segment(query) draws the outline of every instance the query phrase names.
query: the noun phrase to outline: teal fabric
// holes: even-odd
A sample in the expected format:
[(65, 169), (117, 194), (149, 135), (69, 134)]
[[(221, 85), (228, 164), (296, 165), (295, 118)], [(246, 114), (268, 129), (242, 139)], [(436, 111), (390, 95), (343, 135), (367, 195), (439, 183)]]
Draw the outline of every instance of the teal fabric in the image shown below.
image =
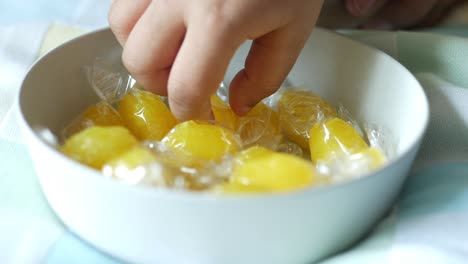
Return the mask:
[(420, 216), (424, 214), (443, 214), (463, 212), (468, 212), (468, 162), (464, 163), (451, 163), (433, 166), (421, 170), (409, 177), (400, 198), (398, 205), (399, 210), (398, 214), (400, 222), (408, 218), (415, 216)]
[(117, 264), (122, 262), (111, 257), (95, 249), (90, 245), (83, 241), (79, 238), (71, 233), (67, 233), (58, 240), (55, 245), (50, 251), (46, 259), (45, 264), (61, 264), (65, 263), (70, 264)]
[(11, 142), (0, 139), (0, 157), (2, 174), (0, 178), (0, 206), (1, 210), (13, 210), (20, 213), (56, 221), (55, 215), (48, 205), (42, 193), (32, 165), (30, 157), (25, 145)]
[(468, 39), (459, 37), (451, 37), (449, 42), (445, 36), (432, 33), (420, 33), (416, 34), (409, 32), (400, 32), (397, 37), (398, 55), (399, 61), (414, 73), (430, 72), (458, 86), (464, 87), (468, 87), (468, 76), (466, 73), (466, 67), (468, 60)]

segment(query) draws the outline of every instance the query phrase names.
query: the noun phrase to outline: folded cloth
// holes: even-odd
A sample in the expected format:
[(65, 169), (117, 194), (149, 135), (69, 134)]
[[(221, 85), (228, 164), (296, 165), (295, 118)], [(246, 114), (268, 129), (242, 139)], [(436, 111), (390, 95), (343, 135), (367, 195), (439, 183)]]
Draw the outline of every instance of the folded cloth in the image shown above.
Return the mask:
[(414, 74), (423, 86), (429, 101), (431, 116), (428, 129), (410, 175), (402, 193), (391, 214), (363, 241), (354, 247), (322, 262), (328, 264), (371, 263), (465, 263), (468, 256), (468, 244), (465, 240), (468, 236), (468, 91), (468, 76), (462, 73), (468, 64), (468, 38), (450, 37), (428, 33), (402, 32), (360, 32), (347, 31), (341, 33), (384, 51), (398, 60)]
[[(352, 263), (464, 263), (468, 255), (468, 245), (465, 239), (468, 235), (467, 221), (468, 217), (468, 174), (468, 91), (468, 76), (462, 75), (468, 61), (468, 39), (423, 33), (401, 32), (341, 32), (349, 37), (381, 49), (398, 60), (414, 73), (424, 87), (430, 102), (431, 116), (429, 128), (416, 163), (400, 198), (392, 211), (367, 237), (350, 249), (322, 261), (327, 264)], [(40, 191), (30, 160), (17, 129), (14, 99), (18, 91), (19, 82), (38, 51), (42, 54), (64, 40), (81, 33), (79, 29), (63, 26), (45, 27), (30, 25), (30, 31), (22, 30), (22, 35), (14, 35), (10, 29), (0, 29), (0, 43), (5, 43), (0, 50), (0, 76), (8, 75), (11, 79), (6, 86), (0, 86), (0, 125), (0, 193), (4, 199), (0, 199), (0, 263), (121, 263), (95, 249), (72, 234), (61, 224), (48, 207)], [(4, 36), (11, 38), (12, 34), (20, 41), (29, 45), (12, 47)], [(39, 41), (46, 30), (44, 41)]]

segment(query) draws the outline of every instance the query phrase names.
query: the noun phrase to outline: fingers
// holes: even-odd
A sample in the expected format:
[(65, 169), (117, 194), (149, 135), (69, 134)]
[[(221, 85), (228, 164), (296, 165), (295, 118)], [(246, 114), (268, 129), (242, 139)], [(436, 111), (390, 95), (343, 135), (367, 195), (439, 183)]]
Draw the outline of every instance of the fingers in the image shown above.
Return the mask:
[(218, 23), (210, 19), (196, 19), (195, 22), (188, 27), (185, 38), (173, 65), (169, 80), (168, 87), (169, 104), (172, 111), (178, 120), (187, 120), (195, 118), (200, 119), (212, 119), (209, 97), (215, 92), (223, 78), (228, 65), (235, 51), (241, 43), (242, 39), (235, 39), (232, 30), (224, 28), (222, 22)]
[(211, 118), (210, 95), (215, 92), (223, 78), (232, 56), (241, 43), (248, 38), (256, 38), (245, 64), (245, 69), (238, 74), (231, 86), (232, 99), (231, 103), (237, 112), (242, 114), (263, 98), (276, 91), (292, 67), (310, 32), (320, 11), (321, 1), (298, 1), (293, 5), (278, 1), (200, 1), (195, 4), (190, 1), (146, 0), (119, 0), (114, 3), (109, 15), (109, 21), (116, 36), (124, 47), (122, 58), (124, 65), (133, 77), (146, 88), (156, 93), (169, 96), (169, 104), (174, 114), (179, 120)]
[(167, 82), (171, 66), (177, 53), (185, 33), (185, 27), (180, 13), (178, 9), (171, 6), (164, 6), (172, 4), (172, 1), (152, 1), (140, 19), (134, 27), (124, 47), (122, 58), (124, 65), (133, 77), (147, 89), (161, 95), (167, 95)]
[(377, 0), (346, 0), (345, 3), (346, 8), (351, 15), (357, 16), (361, 16), (367, 13), (374, 5), (376, 1)]
[(119, 0), (113, 2), (108, 14), (108, 19), (109, 25), (117, 39), (122, 46), (124, 45), (130, 33), (140, 17), (145, 11), (151, 2), (151, 0)]
[(384, 30), (402, 28), (406, 28), (416, 26), (426, 26), (435, 24), (443, 17), (445, 13), (462, 0), (345, 0), (345, 6), (349, 13), (354, 16), (370, 18), (361, 27), (365, 29), (377, 29)]
[(410, 26), (415, 24), (420, 21), (430, 12), (433, 7), (437, 2), (437, 0), (394, 0), (388, 2), (379, 13), (376, 14), (375, 18), (374, 18), (364, 25), (364, 28), (389, 29), (398, 28), (402, 28)]
[(424, 18), (424, 19), (419, 22), (415, 25), (413, 26), (422, 27), (428, 27), (433, 26), (439, 23), (446, 17), (447, 17), (450, 12), (454, 10), (457, 6), (466, 2), (465, 0), (439, 0), (432, 9)]
[(229, 97), (231, 106), (238, 115), (244, 115), (262, 99), (274, 93), (280, 86), (293, 66), (310, 33), (311, 29), (302, 29), (298, 27), (291, 26), (279, 29), (255, 40), (254, 41), (245, 63), (245, 68), (236, 75), (231, 84)]

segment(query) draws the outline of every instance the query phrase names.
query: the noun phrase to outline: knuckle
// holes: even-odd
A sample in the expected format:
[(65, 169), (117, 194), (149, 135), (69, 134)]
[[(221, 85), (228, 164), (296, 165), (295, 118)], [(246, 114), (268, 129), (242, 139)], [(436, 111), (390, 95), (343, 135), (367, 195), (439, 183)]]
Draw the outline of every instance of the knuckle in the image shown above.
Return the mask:
[(182, 109), (195, 109), (202, 100), (202, 96), (199, 89), (195, 89), (196, 85), (188, 83), (185, 81), (179, 80), (175, 80), (172, 78), (169, 82), (169, 94), (170, 100), (172, 105), (176, 106), (179, 110)]
[(128, 46), (124, 48), (124, 50), (122, 54), (122, 61), (124, 66), (130, 74), (137, 76), (146, 76), (149, 70), (149, 65), (145, 65), (140, 58), (137, 51)]
[(224, 34), (232, 31), (235, 27), (236, 22), (234, 16), (229, 12), (227, 7), (225, 1), (214, 1), (214, 4), (210, 5), (205, 12), (204, 21), (204, 26), (206, 27), (207, 31), (216, 34)]
[(127, 18), (126, 20), (126, 16), (123, 16), (122, 13), (116, 3), (109, 10), (107, 18), (109, 25), (113, 32), (115, 32), (119, 34), (123, 34), (129, 27), (129, 22)]

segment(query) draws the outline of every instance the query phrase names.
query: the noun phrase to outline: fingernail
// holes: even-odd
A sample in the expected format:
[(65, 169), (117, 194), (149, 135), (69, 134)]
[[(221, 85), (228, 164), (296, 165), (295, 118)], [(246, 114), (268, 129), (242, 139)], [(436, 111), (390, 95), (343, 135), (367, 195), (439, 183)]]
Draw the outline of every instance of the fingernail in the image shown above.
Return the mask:
[(238, 113), (237, 114), (241, 116), (246, 115), (251, 109), (251, 107), (249, 106), (243, 106), (238, 109)]
[(348, 0), (346, 3), (346, 7), (348, 11), (352, 15), (357, 16), (361, 16), (366, 14), (372, 8), (375, 3), (375, 0)]
[(363, 25), (361, 28), (365, 30), (391, 30), (395, 29), (394, 25), (393, 25), (387, 21), (383, 20), (373, 20), (375, 21), (371, 21)]

